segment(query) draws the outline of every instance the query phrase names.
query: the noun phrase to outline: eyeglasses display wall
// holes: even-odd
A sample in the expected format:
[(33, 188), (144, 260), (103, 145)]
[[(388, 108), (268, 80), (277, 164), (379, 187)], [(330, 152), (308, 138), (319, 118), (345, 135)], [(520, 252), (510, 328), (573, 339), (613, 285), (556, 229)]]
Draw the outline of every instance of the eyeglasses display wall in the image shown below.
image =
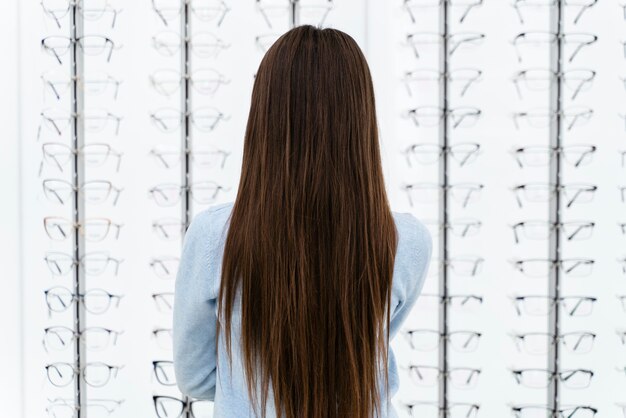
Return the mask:
[(112, 209), (117, 205), (123, 189), (114, 180), (122, 161), (118, 139), (123, 118), (114, 113), (121, 82), (107, 71), (107, 65), (119, 45), (107, 34), (114, 33), (119, 10), (107, 3), (97, 5), (85, 2), (42, 1), (41, 6), (45, 18), (52, 22), (49, 34), (41, 40), (41, 49), (50, 61), (49, 70), (41, 75), (44, 107), (41, 112), (36, 140), (41, 148), (41, 160), (38, 173), (41, 178), (43, 205), (47, 213), (40, 224), (50, 242), (43, 258), (51, 280), (43, 293), (49, 321), (43, 332), (43, 347), (49, 358), (45, 365), (47, 404), (44, 411), (51, 417), (71, 416), (84, 417), (88, 414), (109, 414), (120, 408), (124, 401), (112, 387), (125, 366), (110, 359), (124, 330), (107, 314), (119, 307), (123, 295), (113, 291), (123, 259), (114, 253), (123, 226)]
[(221, 26), (229, 24), (229, 6), (224, 2), (186, 2), (153, 0), (152, 10), (164, 27), (150, 39), (153, 50), (162, 57), (163, 66), (149, 75), (150, 85), (164, 105), (151, 111), (149, 116), (154, 128), (159, 131), (158, 140), (148, 153), (163, 172), (163, 180), (149, 189), (150, 198), (168, 215), (154, 219), (151, 226), (154, 235), (162, 242), (166, 252), (154, 254), (148, 263), (157, 280), (151, 298), (154, 303), (154, 312), (158, 312), (152, 332), (154, 343), (160, 353), (151, 361), (155, 391), (151, 395), (154, 405), (154, 414), (158, 417), (208, 417), (212, 406), (210, 402), (190, 399), (180, 394), (177, 390), (171, 354), (171, 322), (174, 282), (178, 268), (181, 240), (192, 219), (194, 212), (219, 201), (231, 187), (221, 183), (220, 172), (227, 164), (230, 151), (223, 148), (227, 143), (219, 138), (222, 126), (231, 118), (220, 109), (220, 96), (231, 81), (219, 68), (221, 55), (228, 53), (231, 44), (221, 37)]
[(25, 317), (24, 416), (75, 417), (210, 417), (211, 402), (185, 398), (176, 388), (172, 365), (171, 322), (174, 282), (184, 233), (193, 216), (210, 205), (235, 200), (253, 76), (263, 55), (276, 38), (295, 25), (307, 23), (338, 28), (351, 34), (365, 51), (374, 78), (385, 174), (393, 210), (413, 213), (428, 225), (435, 245), (430, 270), (417, 306), (393, 343), (402, 383), (394, 404), (401, 417), (537, 417), (553, 412), (573, 418), (626, 416), (626, 360), (626, 90), (626, 8), (614, 0), (548, 0), (503, 2), (494, 0), (299, 0), (144, 0), (135, 2), (46, 0), (21, 4), (22, 144)]
[[(620, 337), (626, 319), (619, 300), (623, 282), (620, 260), (625, 247), (621, 229), (621, 184), (626, 175), (619, 167), (623, 142), (622, 84), (623, 9), (616, 2), (590, 1), (406, 1), (394, 6), (375, 8), (377, 16), (396, 25), (374, 31), (373, 65), (375, 78), (394, 78), (384, 82), (383, 101), (393, 104), (391, 111), (383, 109), (382, 128), (391, 191), (396, 209), (409, 211), (428, 223), (437, 243), (424, 291), (394, 348), (404, 373), (398, 407), (408, 416), (422, 417), (539, 416), (623, 416), (623, 395), (607, 389), (619, 383), (624, 346)], [(394, 49), (381, 50), (392, 42)]]

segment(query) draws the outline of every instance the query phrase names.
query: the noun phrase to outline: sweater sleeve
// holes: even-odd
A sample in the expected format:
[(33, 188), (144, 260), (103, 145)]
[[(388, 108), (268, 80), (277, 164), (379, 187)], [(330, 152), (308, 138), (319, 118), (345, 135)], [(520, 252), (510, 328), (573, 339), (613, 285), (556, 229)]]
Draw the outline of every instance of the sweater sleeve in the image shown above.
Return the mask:
[(211, 240), (210, 229), (210, 209), (198, 214), (190, 225), (185, 236), (175, 287), (175, 297), (173, 317), (173, 345), (175, 374), (178, 387), (183, 394), (197, 399), (214, 400), (217, 370), (216, 363), (216, 331), (217, 319), (216, 312), (217, 300), (211, 289), (209, 270), (210, 255), (209, 246)]
[[(397, 223), (399, 235), (399, 240), (394, 271), (394, 281), (399, 280), (393, 287), (397, 287), (397, 301), (395, 306), (391, 308), (389, 330), (389, 337), (391, 341), (397, 334), (410, 313), (417, 300), (423, 286), (432, 254), (432, 243), (430, 234), (425, 226), (412, 215), (404, 213), (397, 215)], [(383, 396), (388, 400), (394, 396), (399, 388), (400, 382), (397, 363), (393, 349), (389, 347), (388, 370), (389, 384), (388, 391), (383, 392)]]
[(428, 229), (418, 220), (413, 215), (405, 214), (406, 224), (402, 232), (406, 245), (407, 252), (402, 256), (408, 270), (408, 273), (403, 280), (402, 287), (402, 291), (397, 306), (392, 311), (390, 321), (390, 339), (393, 339), (408, 316), (418, 298), (425, 281), (426, 276), (430, 263), (432, 252), (432, 240)]

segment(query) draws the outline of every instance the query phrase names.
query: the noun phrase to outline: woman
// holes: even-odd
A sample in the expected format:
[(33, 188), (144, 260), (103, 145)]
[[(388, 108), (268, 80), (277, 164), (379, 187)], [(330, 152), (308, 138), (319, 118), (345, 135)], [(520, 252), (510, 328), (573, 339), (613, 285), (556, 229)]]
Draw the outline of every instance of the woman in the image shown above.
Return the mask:
[(300, 26), (281, 36), (264, 56), (255, 79), (245, 139), (241, 177), (235, 203), (216, 205), (196, 216), (187, 232), (177, 279), (174, 318), (174, 362), (178, 387), (183, 393), (194, 398), (214, 400), (214, 418), (280, 417), (291, 418), (350, 418), (397, 417), (388, 400), (398, 388), (397, 365), (388, 344), (405, 320), (421, 289), (431, 254), (431, 238), (422, 224), (410, 214), (390, 212), (381, 166), (373, 88), (366, 60), (352, 37), (337, 30)]

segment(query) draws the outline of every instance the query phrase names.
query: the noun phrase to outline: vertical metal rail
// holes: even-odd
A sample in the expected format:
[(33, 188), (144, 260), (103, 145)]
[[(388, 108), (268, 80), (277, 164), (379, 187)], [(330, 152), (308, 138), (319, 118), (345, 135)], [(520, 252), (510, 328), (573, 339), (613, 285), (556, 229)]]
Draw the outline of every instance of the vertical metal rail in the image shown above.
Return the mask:
[[(83, 35), (83, 19), (77, 3), (72, 1), (70, 10), (71, 70), (71, 83), (72, 147), (75, 151), (72, 158), (73, 210), (72, 218), (75, 225), (84, 225), (85, 205), (83, 194), (81, 188), (85, 178), (84, 161), (80, 152), (85, 141), (83, 112), (84, 108), (84, 90), (79, 86), (84, 76), (84, 68), (83, 51), (78, 43)], [(83, 303), (79, 301), (79, 295), (85, 294), (85, 270), (79, 266), (85, 252), (85, 242), (84, 235), (80, 233), (80, 229), (76, 227), (73, 232), (72, 241), (73, 248), (72, 252), (75, 261), (73, 283), (73, 291), (76, 296), (73, 312), (74, 320), (74, 331), (78, 333), (85, 329), (86, 313)], [(74, 366), (78, 373), (74, 378), (76, 418), (87, 418), (86, 400), (87, 398), (85, 381), (80, 377), (86, 364), (86, 346), (83, 338), (77, 338), (74, 345)]]
[(181, 0), (181, 43), (181, 74), (182, 78), (181, 89), (181, 112), (182, 116), (181, 131), (181, 188), (182, 192), (181, 207), (181, 220), (186, 231), (191, 221), (191, 178), (192, 174), (190, 165), (191, 157), (191, 89), (191, 26), (190, 5), (187, 0)]
[(299, 25), (300, 17), (300, 7), (299, 0), (290, 0), (289, 19), (289, 24), (290, 28), (294, 28)]
[(558, 338), (560, 334), (560, 310), (559, 306), (560, 290), (560, 278), (561, 274), (559, 262), (561, 255), (560, 233), (558, 225), (561, 221), (561, 197), (560, 193), (561, 181), (561, 155), (559, 151), (562, 143), (562, 98), (563, 42), (562, 38), (563, 30), (563, 15), (564, 9), (563, 0), (557, 0), (551, 10), (551, 31), (556, 34), (556, 39), (551, 48), (550, 65), (556, 76), (550, 91), (550, 110), (553, 115), (550, 128), (550, 147), (554, 154), (550, 161), (549, 184), (555, 189), (549, 204), (549, 224), (557, 227), (551, 228), (549, 240), (549, 259), (554, 261), (549, 276), (549, 298), (553, 305), (549, 315), (549, 332), (554, 338), (553, 342), (549, 347), (548, 370), (552, 372), (552, 377), (548, 389), (548, 406), (553, 411), (557, 411), (560, 404), (560, 396), (558, 374), (560, 367), (560, 358)]
[(441, 298), (439, 308), (439, 331), (441, 335), (439, 347), (439, 368), (440, 372), (439, 391), (439, 408), (441, 417), (447, 416), (448, 402), (448, 357), (449, 351), (447, 335), (448, 331), (449, 306), (448, 301), (448, 277), (449, 213), (449, 200), (448, 191), (449, 181), (448, 177), (449, 173), (448, 155), (449, 129), (448, 117), (449, 105), (448, 101), (449, 47), (449, 2), (445, 0), (441, 2), (439, 16), (440, 22), (441, 40), (439, 53), (441, 77), (440, 82), (440, 104), (442, 115), (442, 121), (439, 133), (439, 142), (442, 152), (439, 167), (439, 182), (440, 186), (439, 197), (439, 218), (440, 228), (439, 251), (439, 293)]
[[(192, 218), (191, 185), (192, 181), (191, 158), (191, 130), (192, 126), (191, 115), (191, 17), (191, 6), (189, 0), (181, 0), (181, 27), (180, 31), (181, 41), (181, 75), (182, 79), (181, 86), (181, 113), (182, 117), (181, 126), (181, 191), (182, 195), (181, 202), (181, 222), (185, 232), (189, 226)], [(191, 399), (185, 395), (184, 399), (185, 409), (185, 418), (192, 418), (190, 403)]]

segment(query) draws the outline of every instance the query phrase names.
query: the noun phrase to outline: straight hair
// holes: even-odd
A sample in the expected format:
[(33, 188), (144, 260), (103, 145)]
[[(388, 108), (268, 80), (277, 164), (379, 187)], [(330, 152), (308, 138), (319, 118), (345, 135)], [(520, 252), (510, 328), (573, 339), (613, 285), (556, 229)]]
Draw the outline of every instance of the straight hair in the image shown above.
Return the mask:
[(344, 32), (305, 25), (289, 30), (271, 46), (262, 60), (255, 78), (244, 142), (242, 171), (225, 244), (219, 296), (218, 342), (223, 331), (232, 369), (231, 320), (238, 290), (241, 298), (241, 342), (242, 364), (249, 396), (256, 415), (266, 418), (269, 394), (278, 418), (369, 418), (380, 416), (382, 405), (389, 405), (380, 395), (388, 393), (388, 351), (390, 303), (393, 268), (397, 245), (397, 232), (386, 193), (380, 154), (373, 85), (366, 59), (354, 39)]

